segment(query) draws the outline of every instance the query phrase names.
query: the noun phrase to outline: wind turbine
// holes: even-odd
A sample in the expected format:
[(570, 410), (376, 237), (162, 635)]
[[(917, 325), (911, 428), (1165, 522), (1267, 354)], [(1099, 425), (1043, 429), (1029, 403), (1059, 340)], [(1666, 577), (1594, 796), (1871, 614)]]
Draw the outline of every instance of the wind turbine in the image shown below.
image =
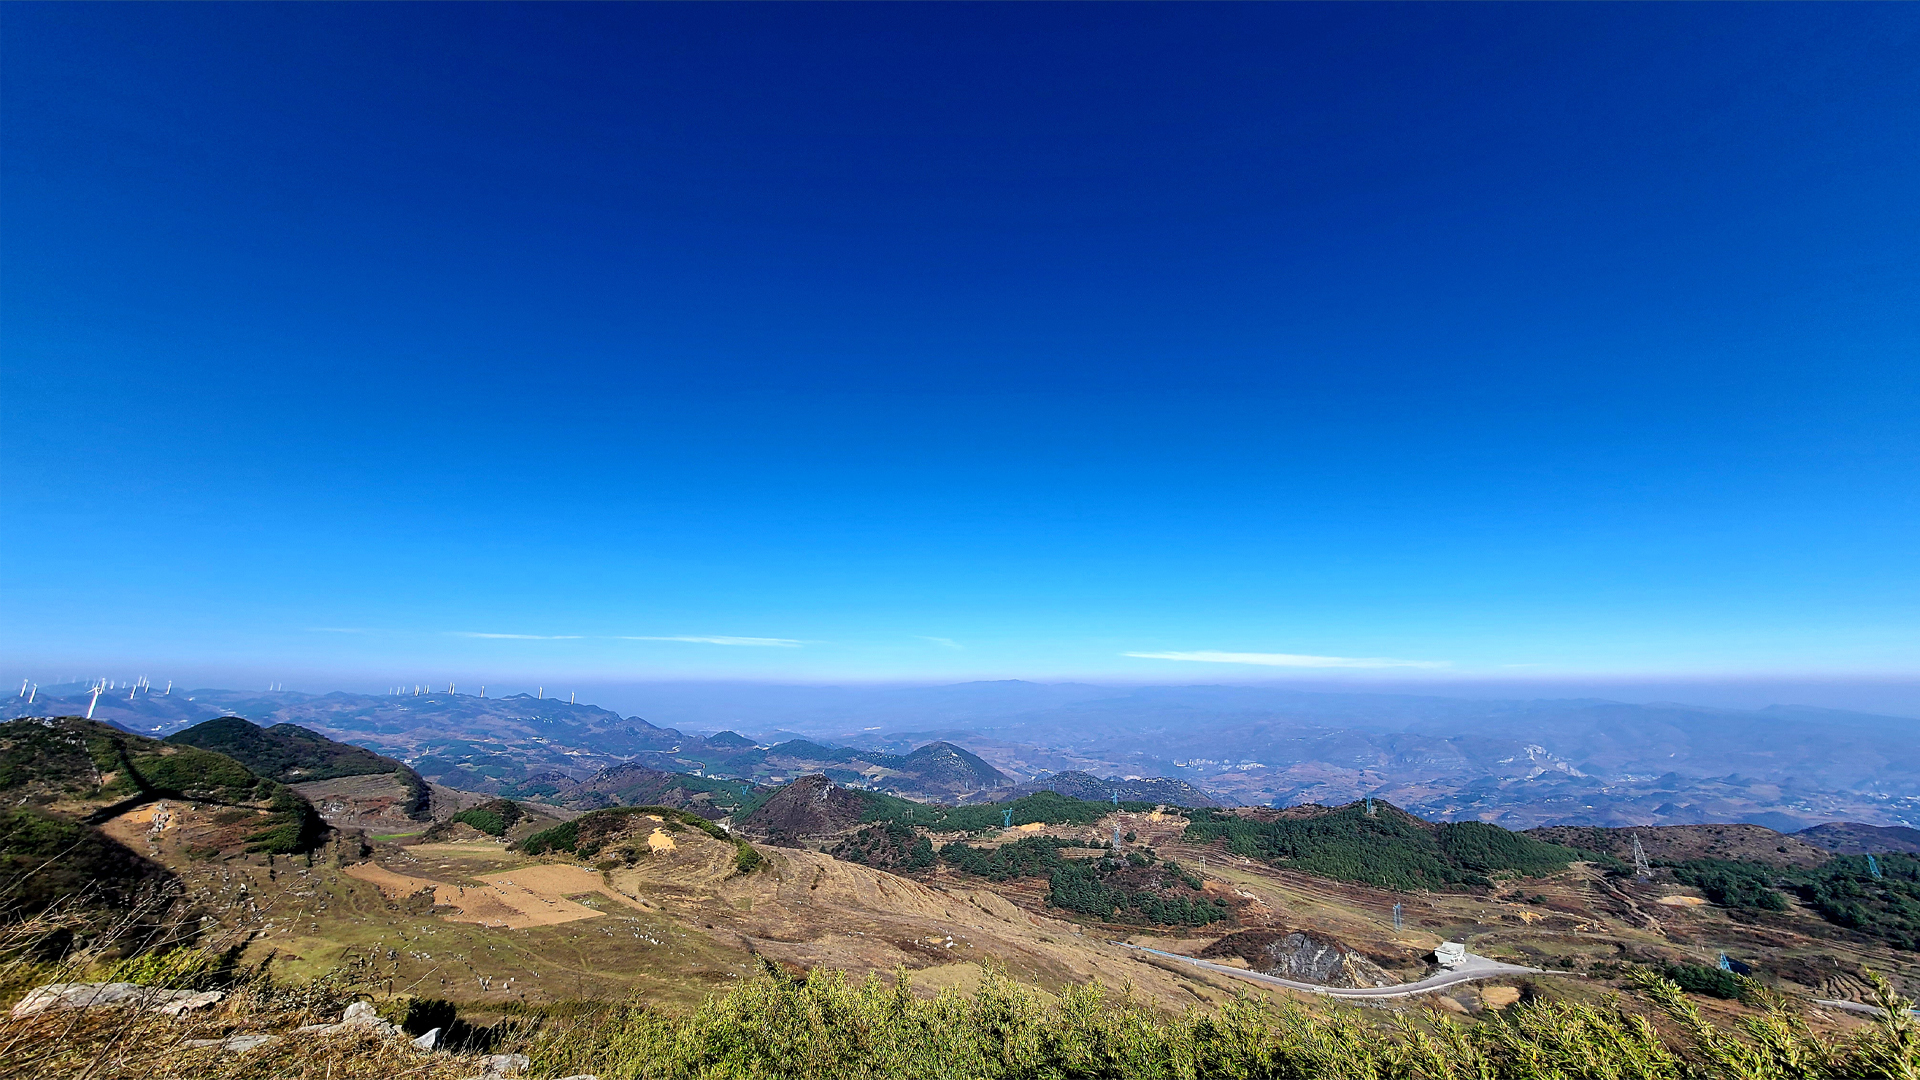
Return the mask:
[(93, 718), (94, 712), (99, 698), (104, 691), (102, 686), (97, 685), (92, 688), (92, 698), (85, 718), (89, 720)]

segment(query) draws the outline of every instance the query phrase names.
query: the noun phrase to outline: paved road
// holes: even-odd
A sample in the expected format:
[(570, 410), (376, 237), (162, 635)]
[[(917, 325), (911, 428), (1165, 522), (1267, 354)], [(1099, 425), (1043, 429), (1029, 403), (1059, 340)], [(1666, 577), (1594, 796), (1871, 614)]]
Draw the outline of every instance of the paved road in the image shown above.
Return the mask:
[[(1877, 1018), (1885, 1015), (1882, 1009), (1877, 1006), (1858, 1002), (1823, 999), (1815, 999), (1816, 1004), (1870, 1015)], [(1913, 1014), (1920, 1015), (1920, 1008), (1908, 1009)]]
[(1229, 976), (1300, 991), (1340, 998), (1393, 998), (1429, 992), (1472, 981), (1509, 975), (1542, 973), (1543, 969), (1513, 965), (1470, 954), (1459, 968), (1442, 971), (1417, 982), (1381, 987), (1359, 988), (1339, 988), (1286, 980), (1256, 972), (1215, 963), (1188, 956), (1121, 942), (1113, 942), (1122, 947), (1151, 954)]

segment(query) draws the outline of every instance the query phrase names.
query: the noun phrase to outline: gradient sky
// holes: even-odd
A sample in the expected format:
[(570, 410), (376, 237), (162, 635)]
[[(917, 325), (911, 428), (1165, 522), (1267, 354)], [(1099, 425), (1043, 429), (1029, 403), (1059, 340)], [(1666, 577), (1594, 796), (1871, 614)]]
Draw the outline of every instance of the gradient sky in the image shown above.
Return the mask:
[(1920, 9), (1910, 5), (1060, 6), (11, 5), (0, 6), (0, 650), (21, 675), (287, 672), (364, 686), (435, 679), (1092, 677), (1168, 681), (1343, 675), (1418, 678), (1920, 675)]

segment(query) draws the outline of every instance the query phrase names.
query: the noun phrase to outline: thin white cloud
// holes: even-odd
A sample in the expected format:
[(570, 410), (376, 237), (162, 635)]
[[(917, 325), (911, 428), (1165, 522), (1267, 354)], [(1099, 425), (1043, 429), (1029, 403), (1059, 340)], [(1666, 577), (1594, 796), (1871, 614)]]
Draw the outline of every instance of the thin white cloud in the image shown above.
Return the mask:
[(503, 633), (465, 632), (453, 632), (453, 636), (480, 639), (522, 640), (580, 640), (582, 635), (542, 635)]
[(1122, 655), (1136, 658), (1301, 668), (1444, 668), (1451, 665), (1445, 661), (1427, 661), (1386, 658), (1360, 658), (1271, 653), (1202, 651), (1129, 652)]
[(913, 635), (919, 639), (930, 642), (949, 649), (962, 650), (966, 647), (951, 638), (923, 635)]
[(681, 635), (663, 636), (635, 636), (620, 636), (620, 640), (680, 642), (735, 646), (795, 648), (804, 645), (802, 640), (758, 637)]

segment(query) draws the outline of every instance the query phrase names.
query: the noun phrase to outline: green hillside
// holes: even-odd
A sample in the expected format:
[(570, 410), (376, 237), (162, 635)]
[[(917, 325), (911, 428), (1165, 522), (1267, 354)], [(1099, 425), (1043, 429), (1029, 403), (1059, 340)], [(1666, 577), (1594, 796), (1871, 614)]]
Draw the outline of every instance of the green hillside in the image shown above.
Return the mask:
[(1025, 838), (992, 848), (978, 848), (962, 843), (949, 843), (940, 850), (939, 859), (958, 870), (993, 881), (1027, 877), (1046, 877), (1050, 883), (1047, 904), (1107, 921), (1169, 925), (1201, 926), (1227, 918), (1227, 910), (1203, 896), (1203, 881), (1171, 862), (1163, 862), (1149, 849), (1072, 859), (1063, 858), (1059, 851), (1072, 843), (1045, 836)]
[[(942, 832), (979, 832), (1003, 827), (1007, 822), (1006, 811), (1012, 811), (1011, 824), (1015, 826), (1034, 823), (1050, 825), (1090, 825), (1116, 809), (1113, 803), (1084, 800), (1050, 791), (1041, 791), (1006, 803), (955, 807), (918, 803), (870, 792), (857, 792), (871, 801), (865, 821), (892, 821)], [(1134, 812), (1152, 811), (1157, 804), (1122, 800), (1118, 808)]]
[(110, 726), (73, 717), (50, 721), (23, 719), (0, 724), (0, 796), (15, 807), (35, 807), (57, 818), (90, 823), (146, 802), (165, 798), (265, 810), (247, 843), (253, 850), (276, 853), (304, 851), (316, 844), (325, 827), (310, 804), (285, 784), (257, 774), (230, 756), (190, 746), (181, 746), (126, 733)]
[(1713, 904), (1738, 911), (1761, 913), (1787, 911), (1786, 891), (1794, 892), (1827, 921), (1906, 950), (1920, 951), (1920, 858), (1906, 853), (1877, 854), (1872, 866), (1865, 855), (1839, 855), (1817, 868), (1788, 868), (1747, 860), (1693, 859), (1670, 866), (1677, 881), (1700, 889)]
[(1243, 817), (1227, 811), (1195, 810), (1185, 836), (1190, 842), (1223, 842), (1229, 852), (1316, 875), (1398, 889), (1443, 889), (1488, 884), (1491, 874), (1538, 876), (1563, 869), (1584, 856), (1571, 849), (1549, 844), (1482, 822), (1434, 824), (1379, 801), (1372, 815), (1359, 803), (1313, 816)]
[(429, 796), (426, 782), (412, 769), (398, 761), (358, 746), (339, 742), (289, 722), (263, 728), (235, 715), (207, 721), (168, 737), (165, 742), (175, 746), (190, 747), (231, 757), (257, 775), (290, 784), (364, 775), (393, 774), (410, 794), (403, 812), (417, 817), (425, 810)]
[(298, 725), (283, 723), (264, 728), (235, 715), (207, 721), (167, 737), (165, 741), (177, 745), (186, 745), (221, 753), (240, 761), (257, 774), (290, 783), (410, 770), (401, 762), (368, 749), (332, 739)]

